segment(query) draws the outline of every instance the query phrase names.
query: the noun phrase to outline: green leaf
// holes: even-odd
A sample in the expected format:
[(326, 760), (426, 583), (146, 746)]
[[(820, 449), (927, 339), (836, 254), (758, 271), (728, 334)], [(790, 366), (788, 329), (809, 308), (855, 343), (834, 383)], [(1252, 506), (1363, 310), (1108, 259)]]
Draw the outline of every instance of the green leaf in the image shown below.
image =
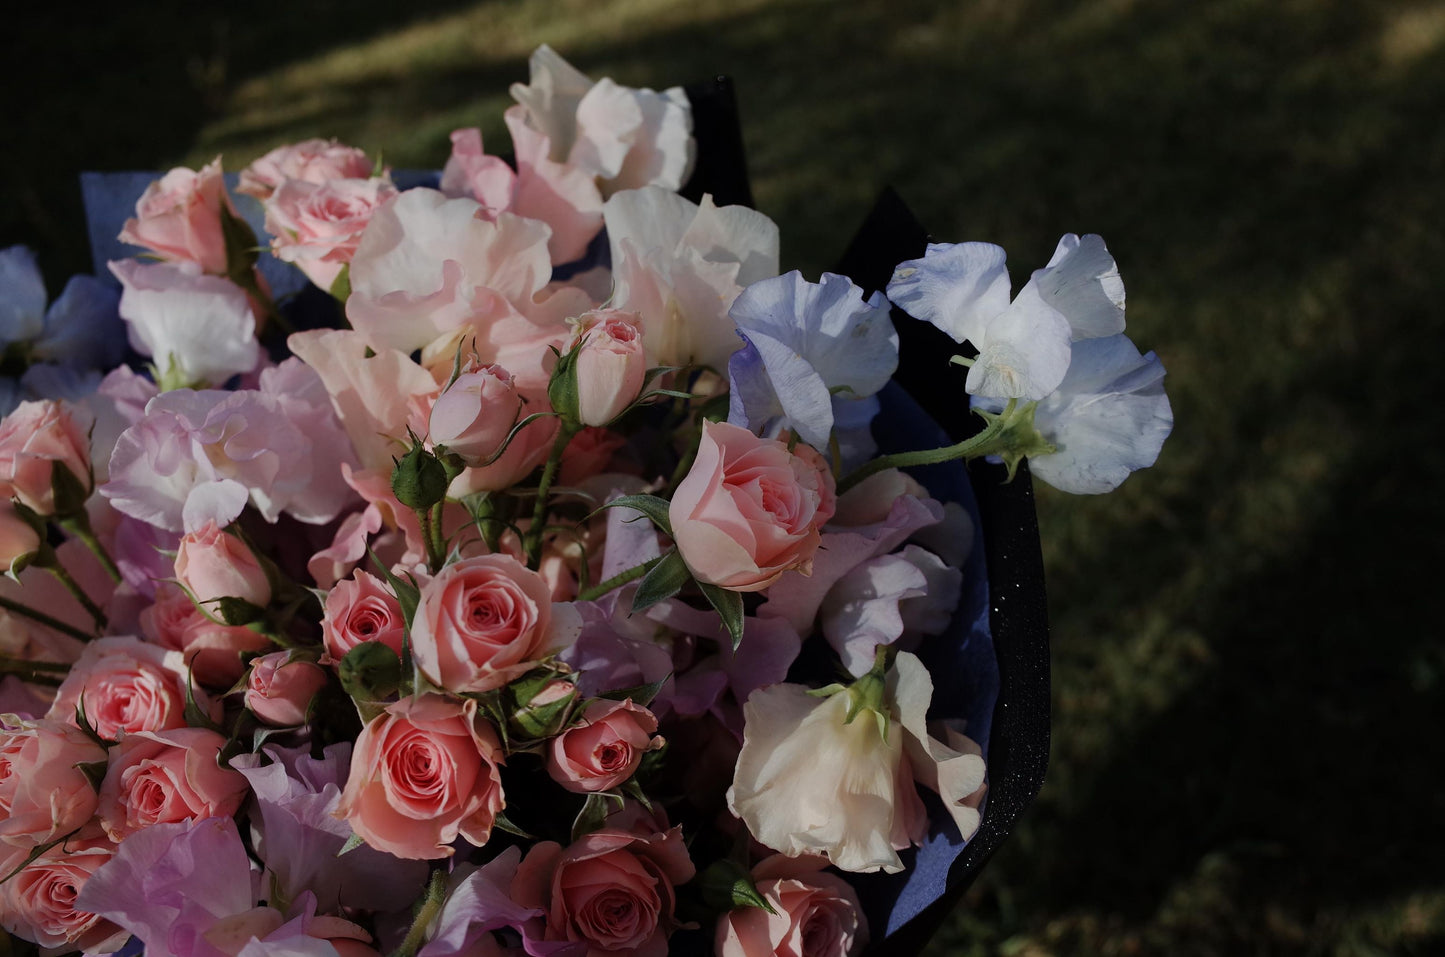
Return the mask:
[(698, 878), (704, 903), (716, 911), (724, 912), (743, 907), (754, 907), (763, 909), (772, 915), (777, 913), (758, 890), (749, 872), (737, 862), (723, 858), (706, 868)]
[(645, 707), (651, 703), (668, 679), (672, 677), (671, 673), (658, 680), (647, 684), (619, 689), (602, 693), (598, 697), (618, 701), (630, 699), (636, 704)]
[(581, 810), (574, 821), (571, 838), (572, 842), (576, 842), (586, 835), (601, 828), (609, 812), (609, 802), (615, 802), (619, 808), (625, 803), (622, 796), (613, 792), (593, 792), (588, 794)]
[(256, 235), (249, 225), (241, 218), (232, 212), (227, 202), (222, 202), (220, 209), (221, 225), (227, 260), (227, 277), (245, 287), (250, 277), (249, 274), (256, 264), (259, 254)]
[(528, 832), (514, 823), (502, 812), (498, 812), (493, 819), (494, 827), (507, 833), (515, 835), (524, 839), (533, 840), (537, 840), (536, 836)]
[(668, 536), (672, 538), (672, 530), (669, 515), (670, 504), (667, 499), (655, 495), (638, 494), (619, 497), (607, 503), (597, 510), (599, 512), (607, 508), (629, 507), (643, 514)]
[(385, 699), (396, 693), (400, 686), (402, 675), (402, 664), (400, 658), (394, 650), (380, 641), (368, 641), (357, 644), (344, 655), (337, 668), (341, 685), (346, 694), (355, 700), (366, 701), (376, 701)]
[(403, 581), (390, 571), (368, 546), (367, 551), (396, 596), (402, 611), (406, 627), (409, 633), (419, 602), (420, 591), (414, 582)]
[(652, 812), (652, 804), (636, 780), (633, 778), (627, 781), (621, 786), (624, 793), (638, 801), (647, 811)]
[(194, 693), (193, 675), (188, 665), (186, 675), (184, 716), (187, 724), (193, 727), (200, 727), (218, 733), (223, 733), (221, 726), (211, 719), (197, 704)]
[(337, 852), (336, 857), (340, 857), (353, 850), (365, 844), (365, 840), (354, 832), (347, 840), (341, 849)]
[(94, 789), (98, 792), (102, 785), (108, 765), (108, 761), (102, 760), (100, 761), (79, 763), (74, 765), (85, 774)]
[(678, 552), (674, 550), (668, 553), (655, 565), (649, 571), (641, 581), (635, 594), (631, 612), (639, 612), (678, 593), (691, 579), (691, 574)]
[(228, 596), (217, 599), (214, 603), (217, 613), (223, 623), (229, 626), (245, 626), (261, 620), (264, 616), (264, 609), (244, 599)]
[(699, 587), (711, 605), (718, 613), (731, 638), (733, 650), (736, 651), (742, 638), (744, 626), (744, 608), (741, 594), (715, 585), (699, 582)]
[(349, 264), (343, 264), (341, 269), (329, 290), (330, 295), (343, 304), (349, 299), (351, 292), (351, 287), (349, 275)]

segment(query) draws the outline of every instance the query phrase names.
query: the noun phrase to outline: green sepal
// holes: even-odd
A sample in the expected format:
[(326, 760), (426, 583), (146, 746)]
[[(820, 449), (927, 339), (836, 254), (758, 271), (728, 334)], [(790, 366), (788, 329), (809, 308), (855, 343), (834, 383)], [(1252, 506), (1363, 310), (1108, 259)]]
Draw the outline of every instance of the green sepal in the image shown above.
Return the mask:
[(63, 836), (46, 843), (36, 846), (22, 862), (0, 880), (0, 885), (2, 885), (18, 874), (27, 866), (53, 847), (61, 844), (80, 831), (76, 829)]
[(79, 763), (74, 766), (83, 772), (89, 780), (93, 788), (98, 792), (103, 784), (109, 761), (101, 760), (100, 761)]
[(446, 466), (418, 441), (406, 453), (396, 464), (392, 474), (391, 485), (394, 495), (402, 505), (415, 510), (426, 510), (444, 500), (449, 483)]
[(679, 553), (675, 550), (666, 554), (657, 564), (653, 566), (639, 584), (634, 596), (631, 612), (640, 612), (678, 593), (691, 579), (691, 574)]
[(334, 855), (338, 858), (359, 847), (365, 845), (365, 840), (359, 835), (353, 832), (351, 836), (346, 841), (341, 849)]
[(509, 820), (504, 812), (498, 812), (495, 816), (493, 822), (494, 828), (527, 840), (537, 840), (537, 837)]
[(777, 913), (758, 890), (748, 870), (738, 863), (729, 859), (721, 859), (706, 868), (697, 878), (704, 904), (718, 912), (725, 912), (744, 907), (762, 908), (772, 915)]
[(116, 743), (101, 737), (86, 713), (84, 707), (84, 693), (82, 692), (75, 709), (76, 726), (91, 740), (102, 747), (107, 749)]
[(651, 703), (664, 685), (674, 675), (670, 673), (659, 680), (646, 684), (608, 691), (598, 695), (599, 698), (621, 701), (630, 699), (635, 704), (645, 707)]
[(707, 583), (698, 582), (699, 588), (710, 604), (718, 613), (730, 636), (733, 650), (736, 651), (742, 639), (744, 627), (744, 607), (742, 597), (740, 593)]
[(667, 499), (655, 495), (643, 494), (622, 496), (607, 503), (599, 508), (593, 514), (609, 508), (628, 507), (640, 512), (650, 520), (661, 530), (671, 538), (673, 534), (669, 514), (670, 504)]
[(83, 512), (86, 501), (89, 497), (93, 488), (93, 482), (89, 487), (64, 464), (56, 462), (52, 468), (51, 485), (55, 514), (58, 519), (63, 519)]
[(558, 353), (558, 358), (548, 384), (548, 397), (550, 406), (562, 417), (564, 424), (577, 427), (580, 421), (579, 402), (579, 393), (576, 370), (577, 357), (585, 340), (581, 338), (567, 353)]
[(221, 726), (214, 721), (200, 707), (196, 701), (194, 694), (194, 681), (192, 671), (188, 665), (186, 673), (184, 715), (187, 725), (194, 727), (200, 727), (216, 733), (223, 733)]
[(621, 786), (622, 792), (638, 801), (647, 811), (651, 812), (653, 808), (652, 804), (643, 791), (640, 785), (635, 778), (630, 778)]
[(224, 624), (235, 627), (251, 625), (264, 619), (265, 610), (261, 607), (243, 599), (228, 596), (217, 599), (213, 604), (219, 617)]
[[(420, 598), (420, 590), (414, 581), (404, 581), (390, 571), (368, 546), (367, 552), (393, 590), (403, 614), (404, 623), (409, 633)], [(407, 664), (404, 659), (403, 666)]]
[(337, 671), (343, 691), (354, 700), (372, 702), (388, 698), (399, 690), (402, 677), (402, 663), (398, 654), (390, 647), (379, 641), (366, 641), (358, 644), (348, 651), (338, 664)]
[(341, 269), (328, 291), (331, 296), (343, 304), (349, 299), (351, 292), (351, 285), (349, 275), (349, 264), (343, 264)]
[(626, 803), (620, 794), (608, 791), (592, 792), (587, 795), (582, 808), (575, 819), (572, 830), (571, 839), (574, 843), (586, 835), (601, 828), (609, 812), (608, 802), (615, 802), (618, 809)]
[(227, 262), (227, 277), (246, 288), (254, 284), (249, 275), (254, 268), (259, 257), (257, 237), (247, 222), (231, 211), (229, 203), (223, 201), (220, 206), (220, 217)]

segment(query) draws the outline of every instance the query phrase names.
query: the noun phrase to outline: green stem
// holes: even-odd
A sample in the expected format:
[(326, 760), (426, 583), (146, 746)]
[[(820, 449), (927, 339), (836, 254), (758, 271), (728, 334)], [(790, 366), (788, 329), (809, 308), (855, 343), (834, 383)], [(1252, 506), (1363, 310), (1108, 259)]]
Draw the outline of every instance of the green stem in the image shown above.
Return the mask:
[(406, 936), (398, 948), (389, 957), (413, 957), (424, 942), (429, 925), (433, 922), (440, 912), (444, 902), (445, 895), (446, 875), (441, 869), (433, 872), (425, 897)]
[(994, 452), (988, 445), (1006, 430), (1010, 423), (1010, 416), (1017, 404), (1018, 399), (1010, 399), (1002, 412), (990, 418), (985, 428), (975, 435), (956, 444), (939, 448), (890, 454), (874, 459), (845, 477), (837, 486), (837, 493), (842, 494), (872, 475), (890, 468), (903, 468), (915, 466), (938, 464), (954, 460), (974, 458)]
[(113, 581), (118, 584), (122, 581), (122, 576), (117, 566), (91, 528), (87, 515), (82, 511), (75, 516), (63, 520), (59, 523), (67, 531), (73, 534), (83, 542), (97, 558)]
[(524, 545), (529, 569), (536, 570), (540, 566), (542, 539), (545, 528), (548, 501), (547, 496), (555, 479), (564, 450), (576, 432), (564, 421), (560, 428), (542, 474), (538, 487), (531, 524), (527, 531)]
[(437, 518), (434, 509), (426, 508), (418, 508), (414, 511), (419, 521), (423, 540), (427, 555), (428, 569), (434, 574), (440, 571), (444, 560), (443, 548), (439, 544), (440, 539)]
[(662, 555), (635, 566), (631, 567), (592, 587), (579, 592), (577, 600), (594, 600), (623, 585), (642, 577), (654, 566), (661, 561)]
[(31, 619), (44, 626), (81, 641), (91, 641), (95, 636), (47, 614), (7, 598), (0, 596), (0, 608)]
[(79, 585), (59, 563), (44, 566), (51, 574), (55, 576), (77, 601), (81, 604), (94, 620), (98, 633), (103, 632), (109, 622), (102, 608), (88, 596)]

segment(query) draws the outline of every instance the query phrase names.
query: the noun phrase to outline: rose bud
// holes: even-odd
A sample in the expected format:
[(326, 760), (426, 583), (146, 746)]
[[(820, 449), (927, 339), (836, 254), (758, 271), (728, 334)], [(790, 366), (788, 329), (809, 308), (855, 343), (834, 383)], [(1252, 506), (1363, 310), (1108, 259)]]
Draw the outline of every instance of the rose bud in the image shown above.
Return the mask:
[(612, 421), (637, 399), (645, 383), (647, 366), (639, 316), (617, 310), (605, 310), (584, 315), (584, 338), (575, 360), (578, 420), (585, 426), (603, 426)]
[(663, 738), (653, 736), (657, 729), (657, 719), (650, 711), (627, 700), (621, 701), (598, 699), (589, 703), (580, 722), (554, 738), (548, 755), (547, 770), (552, 779), (568, 790), (583, 793), (607, 790), (618, 787), (633, 775), (646, 752), (664, 746)]
[(527, 686), (528, 680), (515, 683), (510, 687), (518, 706), (509, 720), (509, 729), (522, 739), (544, 739), (556, 735), (566, 723), (577, 694), (576, 687), (572, 682), (559, 678), (546, 680), (533, 694), (528, 686), (519, 693), (519, 686)]
[[(41, 516), (78, 512), (92, 487), (88, 432), (91, 424), (83, 410), (64, 401), (44, 400), (22, 403), (0, 423), (0, 499), (14, 498)], [(78, 501), (56, 501), (56, 485), (71, 486)], [(65, 469), (74, 481), (56, 480), (56, 469)]]
[(28, 559), (40, 549), (40, 537), (36, 528), (17, 513), (12, 503), (8, 501), (0, 501), (0, 567), (14, 576), (22, 570)]
[(301, 658), (293, 658), (290, 652), (281, 651), (261, 656), (251, 662), (244, 699), (246, 707), (265, 724), (280, 727), (292, 727), (304, 724), (312, 700), (327, 681), (326, 671), (314, 662)]
[(495, 454), (521, 416), (522, 401), (511, 375), (501, 366), (493, 364), (462, 374), (436, 399), (430, 415), (429, 434), (431, 441), (462, 457), (470, 465), (476, 465)]
[(181, 537), (174, 566), (176, 577), (191, 593), (198, 604), (224, 598), (235, 598), (263, 608), (271, 601), (272, 588), (267, 574), (249, 547), (238, 537), (227, 533), (211, 520), (197, 530)]
[(126, 221), (119, 237), (121, 241), (149, 249), (165, 260), (196, 263), (209, 275), (226, 275), (228, 262), (221, 210), (222, 204), (227, 204), (220, 156), (198, 171), (178, 166), (150, 184), (135, 205), (136, 216)]

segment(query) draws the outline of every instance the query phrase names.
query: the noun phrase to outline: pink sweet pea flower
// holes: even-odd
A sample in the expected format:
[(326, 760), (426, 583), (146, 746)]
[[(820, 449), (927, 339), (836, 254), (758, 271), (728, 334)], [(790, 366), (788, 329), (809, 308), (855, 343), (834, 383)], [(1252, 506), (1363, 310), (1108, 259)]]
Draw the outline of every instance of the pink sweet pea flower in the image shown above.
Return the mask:
[(669, 512), (675, 540), (686, 563), (699, 580), (737, 591), (761, 591), (790, 569), (808, 573), (820, 541), (819, 528), (832, 516), (835, 501), (833, 476), (817, 452), (802, 444), (790, 453), (785, 442), (757, 437), (743, 428), (709, 421), (704, 426), (696, 461), (674, 495)]
[(227, 250), (221, 222), (221, 204), (230, 205), (225, 193), (220, 156), (197, 172), (179, 166), (148, 186), (136, 205), (136, 215), (125, 223), (119, 237), (123, 242), (145, 247), (168, 261), (194, 263), (205, 273), (218, 276), (227, 274)]

